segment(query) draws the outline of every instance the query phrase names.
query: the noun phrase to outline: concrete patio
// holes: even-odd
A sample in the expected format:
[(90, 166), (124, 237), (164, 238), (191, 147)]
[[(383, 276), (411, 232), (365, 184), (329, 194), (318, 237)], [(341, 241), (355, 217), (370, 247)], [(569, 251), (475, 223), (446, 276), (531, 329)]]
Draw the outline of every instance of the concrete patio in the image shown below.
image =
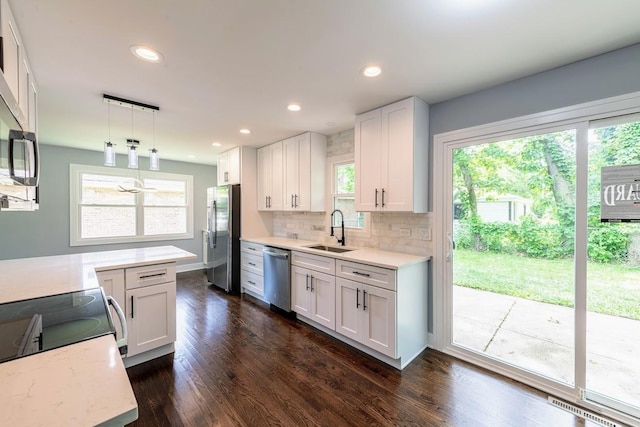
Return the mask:
[[(454, 317), (453, 336), (456, 343), (555, 379), (574, 384), (574, 309), (489, 292), (454, 286)], [(640, 407), (640, 321), (589, 312), (587, 320), (587, 388)]]

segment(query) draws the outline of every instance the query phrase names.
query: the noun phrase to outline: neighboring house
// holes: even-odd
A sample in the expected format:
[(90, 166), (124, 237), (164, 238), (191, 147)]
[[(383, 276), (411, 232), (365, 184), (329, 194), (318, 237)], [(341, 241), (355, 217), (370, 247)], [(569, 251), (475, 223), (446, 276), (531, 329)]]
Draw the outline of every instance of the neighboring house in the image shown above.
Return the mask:
[[(488, 196), (478, 199), (477, 210), (479, 216), (483, 222), (518, 222), (521, 217), (530, 213), (531, 211), (532, 200), (513, 195)], [(460, 219), (463, 214), (461, 202), (454, 202), (454, 219)]]

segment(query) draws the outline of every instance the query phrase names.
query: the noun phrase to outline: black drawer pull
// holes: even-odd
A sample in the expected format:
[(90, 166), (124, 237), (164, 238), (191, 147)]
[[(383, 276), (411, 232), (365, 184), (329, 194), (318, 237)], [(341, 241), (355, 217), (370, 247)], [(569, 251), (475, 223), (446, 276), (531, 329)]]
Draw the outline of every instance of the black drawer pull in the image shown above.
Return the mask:
[(256, 266), (256, 264), (251, 262), (248, 262), (248, 265), (255, 266)]
[(143, 280), (152, 278), (161, 277), (165, 276), (167, 274), (164, 272), (160, 273), (157, 273), (153, 274), (143, 275), (139, 276), (139, 279)]
[(248, 283), (255, 286), (256, 284), (252, 281), (249, 280)]
[(360, 276), (366, 277), (370, 277), (370, 274), (368, 273), (364, 273), (357, 271), (352, 271), (352, 273)]

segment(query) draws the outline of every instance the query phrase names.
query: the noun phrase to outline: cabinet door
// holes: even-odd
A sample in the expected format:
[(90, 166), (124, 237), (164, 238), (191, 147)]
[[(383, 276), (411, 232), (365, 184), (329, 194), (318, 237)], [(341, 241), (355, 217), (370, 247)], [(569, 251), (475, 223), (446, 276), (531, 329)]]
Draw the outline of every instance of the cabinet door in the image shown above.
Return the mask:
[(355, 203), (357, 211), (374, 211), (379, 209), (381, 200), (381, 190), (382, 188), (380, 180), (382, 169), (383, 158), (386, 154), (382, 147), (381, 128), (381, 110), (378, 109), (371, 112), (358, 115), (355, 120), (355, 168), (356, 176)]
[(362, 327), (361, 342), (371, 348), (392, 358), (396, 359), (396, 330), (397, 326), (396, 313), (396, 293), (388, 290), (364, 284), (362, 302)]
[(363, 286), (357, 283), (346, 279), (336, 278), (336, 289), (335, 308), (336, 320), (335, 331), (357, 341), (361, 341), (361, 325), (362, 321), (360, 320), (362, 309), (362, 294)]
[(176, 338), (176, 282), (172, 282), (164, 284), (144, 287), (126, 291), (127, 302), (126, 309), (127, 323), (129, 336), (128, 341), (128, 357), (174, 342)]
[(218, 156), (217, 163), (217, 185), (224, 185), (228, 183), (228, 179), (229, 159), (228, 152), (224, 152), (226, 153), (222, 153)]
[(17, 101), (19, 100), (19, 81), (20, 69), (21, 47), (21, 42), (17, 27), (11, 11), (9, 7), (8, 1), (2, 0), (2, 7), (1, 21), (2, 25), (2, 39), (3, 75), (12, 93)]
[(232, 184), (240, 184), (241, 160), (241, 147), (236, 147), (228, 152), (228, 156), (227, 183)]
[(312, 271), (295, 266), (291, 266), (291, 290), (292, 310), (300, 315), (312, 319), (310, 299), (310, 272)]
[(310, 283), (311, 301), (311, 319), (320, 324), (332, 330), (335, 330), (335, 311), (336, 307), (335, 300), (335, 277), (327, 274), (311, 271)]
[(296, 202), (296, 197), (299, 191), (298, 189), (299, 179), (298, 159), (299, 153), (297, 139), (294, 137), (283, 141), (283, 150), (284, 166), (283, 170), (284, 188), (284, 193), (283, 210), (295, 210)]
[[(125, 274), (123, 269), (119, 269), (117, 270), (113, 270), (97, 272), (96, 274), (99, 284), (103, 289), (106, 296), (110, 296), (114, 298), (120, 307), (125, 311)], [(122, 326), (120, 323), (117, 313), (113, 307), (109, 306), (112, 318), (116, 328), (116, 335), (117, 339), (122, 338)]]
[(269, 210), (269, 197), (271, 196), (272, 182), (272, 149), (268, 146), (257, 150), (257, 180), (258, 210)]
[(38, 102), (36, 85), (32, 75), (30, 75), (29, 88), (29, 98), (28, 115), (29, 129), (37, 135), (38, 133), (38, 129), (37, 100)]
[(294, 198), (295, 204), (295, 209), (300, 210), (307, 211), (311, 210), (311, 175), (312, 171), (311, 164), (311, 133), (307, 133), (296, 137), (296, 139), (298, 154), (297, 160), (298, 180), (296, 197)]
[[(381, 185), (380, 206), (383, 210), (396, 211), (413, 211), (413, 178), (414, 174), (413, 167), (413, 151), (414, 137), (413, 133), (414, 113), (414, 98), (409, 98), (382, 108), (382, 143), (382, 163), (381, 174), (383, 181)], [(382, 196), (382, 190), (384, 190), (384, 200)]]
[(283, 179), (284, 170), (283, 163), (283, 144), (282, 141), (271, 145), (271, 173), (272, 171), (271, 179), (270, 210), (282, 210), (284, 203), (283, 190), (284, 192), (283, 184), (284, 186)]

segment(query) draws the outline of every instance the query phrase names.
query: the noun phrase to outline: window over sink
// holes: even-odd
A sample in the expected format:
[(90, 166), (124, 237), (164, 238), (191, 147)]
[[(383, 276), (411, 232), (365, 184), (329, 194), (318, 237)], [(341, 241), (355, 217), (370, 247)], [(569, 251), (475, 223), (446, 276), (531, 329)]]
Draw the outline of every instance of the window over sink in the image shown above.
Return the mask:
[[(336, 158), (330, 160), (331, 178), (331, 195), (332, 211), (337, 208), (343, 213), (345, 228), (353, 232), (363, 232), (367, 227), (369, 214), (356, 211), (355, 204), (355, 164), (353, 158)], [(333, 226), (341, 226), (341, 219), (339, 215), (334, 215)]]
[(110, 168), (71, 164), (70, 169), (71, 190), (70, 195), (70, 240), (71, 246), (193, 238), (193, 177), (188, 175)]

